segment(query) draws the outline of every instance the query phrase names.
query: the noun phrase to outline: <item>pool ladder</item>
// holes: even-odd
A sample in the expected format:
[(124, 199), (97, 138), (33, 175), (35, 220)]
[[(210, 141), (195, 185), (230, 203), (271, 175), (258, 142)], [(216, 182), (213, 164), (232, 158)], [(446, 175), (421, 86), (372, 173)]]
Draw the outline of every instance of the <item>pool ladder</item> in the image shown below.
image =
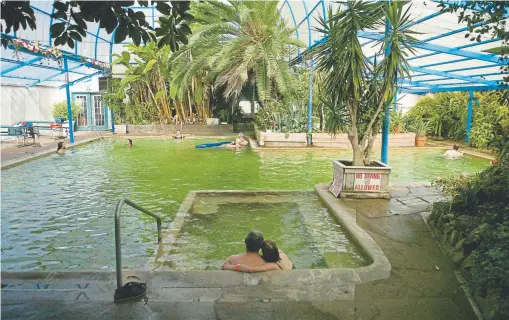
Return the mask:
[(152, 217), (156, 219), (157, 225), (158, 239), (158, 243), (162, 242), (161, 241), (161, 218), (157, 215), (153, 213), (148, 210), (143, 208), (130, 200), (126, 198), (120, 200), (117, 204), (115, 212), (115, 239), (116, 261), (116, 268), (117, 284), (117, 288), (121, 288), (123, 284), (122, 269), (121, 244), (120, 216), (122, 209), (123, 205), (126, 204), (139, 211)]

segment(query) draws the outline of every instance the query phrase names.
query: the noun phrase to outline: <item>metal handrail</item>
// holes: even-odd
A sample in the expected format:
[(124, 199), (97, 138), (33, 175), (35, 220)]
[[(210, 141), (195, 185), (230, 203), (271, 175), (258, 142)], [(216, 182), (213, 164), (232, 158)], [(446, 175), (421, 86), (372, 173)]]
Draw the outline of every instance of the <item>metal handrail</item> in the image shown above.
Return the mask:
[(117, 204), (115, 212), (115, 238), (116, 260), (117, 288), (120, 288), (122, 285), (122, 268), (121, 245), (121, 241), (120, 218), (121, 211), (124, 203), (139, 211), (148, 215), (156, 219), (157, 223), (158, 239), (158, 243), (162, 242), (161, 241), (161, 218), (157, 215), (145, 209), (128, 199), (126, 198), (120, 200)]

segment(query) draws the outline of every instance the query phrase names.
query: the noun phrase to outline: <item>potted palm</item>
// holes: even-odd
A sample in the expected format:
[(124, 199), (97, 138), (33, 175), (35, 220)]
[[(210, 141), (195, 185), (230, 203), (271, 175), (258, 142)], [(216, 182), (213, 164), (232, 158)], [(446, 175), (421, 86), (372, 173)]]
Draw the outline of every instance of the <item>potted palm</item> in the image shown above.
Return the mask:
[[(372, 150), (376, 136), (380, 129), (384, 115), (392, 103), (397, 89), (397, 78), (409, 77), (409, 65), (406, 59), (409, 53), (414, 53), (410, 43), (417, 41), (411, 36), (412, 32), (405, 27), (411, 22), (408, 8), (404, 10), (405, 2), (394, 1), (384, 2), (348, 1), (347, 5), (339, 8), (334, 12), (330, 7), (327, 21), (320, 17), (318, 30), (323, 33), (325, 40), (314, 48), (311, 54), (316, 62), (316, 70), (324, 74), (324, 90), (334, 103), (328, 105), (338, 122), (334, 127), (345, 127), (347, 132), (353, 153), (352, 160), (333, 160), (334, 174), (330, 190), (335, 196), (369, 198), (390, 198), (388, 190), (390, 167), (383, 163), (371, 160)], [(364, 54), (359, 37), (377, 40), (375, 46), (380, 50), (374, 57), (384, 56), (380, 59), (372, 59)], [(385, 27), (385, 35), (374, 32), (366, 32), (366, 30), (377, 30)]]
[(417, 120), (412, 126), (410, 130), (416, 133), (415, 144), (416, 147), (424, 147), (427, 139), (427, 133), (429, 130), (429, 124), (421, 120)]

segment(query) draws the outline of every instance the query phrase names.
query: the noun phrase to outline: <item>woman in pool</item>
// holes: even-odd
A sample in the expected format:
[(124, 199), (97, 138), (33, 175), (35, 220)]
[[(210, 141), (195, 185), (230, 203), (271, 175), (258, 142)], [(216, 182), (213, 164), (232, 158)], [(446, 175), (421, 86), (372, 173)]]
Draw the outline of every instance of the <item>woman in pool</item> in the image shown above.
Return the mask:
[(238, 136), (238, 138), (236, 140), (238, 139), (239, 140), (239, 144), (242, 146), (247, 146), (249, 143), (245, 136), (244, 137), (243, 133), (239, 133)]
[(247, 265), (239, 264), (238, 265), (224, 264), (222, 267), (223, 270), (233, 270), (243, 272), (261, 272), (273, 270), (293, 270), (293, 264), (286, 254), (281, 250), (277, 246), (275, 242), (271, 240), (265, 240), (263, 243), (261, 248), (262, 252), (262, 257), (266, 263), (261, 266), (251, 267)]
[(132, 139), (128, 139), (127, 147), (128, 145), (128, 147), (132, 147), (133, 146), (133, 142)]
[(176, 132), (176, 134), (172, 136), (176, 139), (183, 139), (184, 137), (181, 132), (181, 131), (177, 129)]
[(65, 154), (66, 150), (66, 148), (63, 142), (58, 142), (57, 146), (57, 150), (56, 153), (60, 155), (61, 155)]

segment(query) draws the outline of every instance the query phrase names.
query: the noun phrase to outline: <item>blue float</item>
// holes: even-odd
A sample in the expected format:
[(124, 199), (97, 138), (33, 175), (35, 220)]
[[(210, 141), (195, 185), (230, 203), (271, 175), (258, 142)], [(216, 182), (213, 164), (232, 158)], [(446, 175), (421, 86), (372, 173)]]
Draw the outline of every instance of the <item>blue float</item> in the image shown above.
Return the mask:
[(196, 144), (195, 148), (204, 148), (215, 147), (224, 145), (229, 144), (231, 144), (231, 141), (222, 141), (224, 142), (208, 143), (197, 145)]

